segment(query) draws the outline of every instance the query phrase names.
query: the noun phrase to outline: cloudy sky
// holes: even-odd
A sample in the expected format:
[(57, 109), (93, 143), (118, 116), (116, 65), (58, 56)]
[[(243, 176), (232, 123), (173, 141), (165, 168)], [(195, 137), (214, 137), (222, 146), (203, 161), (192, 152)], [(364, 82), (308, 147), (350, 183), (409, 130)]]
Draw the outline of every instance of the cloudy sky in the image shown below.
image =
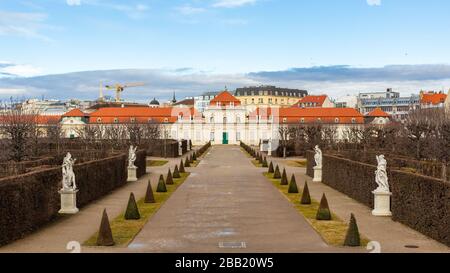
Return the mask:
[(231, 89), (246, 85), (272, 84), (287, 87), (307, 89), (314, 93), (327, 93), (335, 97), (342, 95), (391, 87), (406, 94), (416, 93), (421, 89), (450, 89), (450, 27), (450, 1), (444, 0), (166, 0), (0, 0), (0, 98), (14, 97), (81, 98), (96, 99), (100, 82), (108, 83), (142, 81), (146, 83), (146, 87), (131, 89), (124, 96), (131, 100), (147, 100), (154, 97), (165, 99), (175, 90), (180, 96), (189, 96), (206, 91), (223, 89), (226, 85)]

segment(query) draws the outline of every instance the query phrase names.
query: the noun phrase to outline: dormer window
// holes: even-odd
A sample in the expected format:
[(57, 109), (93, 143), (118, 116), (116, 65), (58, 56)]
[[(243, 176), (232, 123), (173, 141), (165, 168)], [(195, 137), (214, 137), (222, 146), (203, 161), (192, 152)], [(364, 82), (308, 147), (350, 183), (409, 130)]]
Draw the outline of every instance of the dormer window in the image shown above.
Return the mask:
[(305, 123), (305, 119), (303, 118), (301, 118), (300, 121), (300, 123)]
[(168, 122), (168, 118), (164, 118), (164, 122), (167, 123)]
[(352, 123), (356, 123), (356, 119), (354, 118), (352, 118), (351, 121)]
[(132, 117), (131, 119), (130, 117), (130, 120), (133, 124), (136, 120), (136, 118)]
[(120, 122), (119, 121), (119, 119), (118, 118), (114, 118), (113, 122), (116, 123)]
[(321, 122), (321, 118), (318, 118), (317, 121), (320, 122)]
[(287, 122), (287, 118), (283, 118), (283, 123), (286, 123)]
[(97, 117), (97, 123), (101, 123), (102, 121), (103, 120), (99, 117), (98, 119)]
[(339, 123), (339, 118), (335, 118), (335, 123)]

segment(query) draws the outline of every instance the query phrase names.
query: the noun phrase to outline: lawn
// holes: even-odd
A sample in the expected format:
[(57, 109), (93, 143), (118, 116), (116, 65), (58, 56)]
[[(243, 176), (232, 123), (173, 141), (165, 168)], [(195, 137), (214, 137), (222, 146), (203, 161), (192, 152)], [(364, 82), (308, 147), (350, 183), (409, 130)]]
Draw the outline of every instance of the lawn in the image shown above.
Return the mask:
[(166, 160), (148, 160), (146, 165), (147, 167), (151, 167), (162, 166), (168, 163), (168, 161)]
[[(181, 178), (173, 179), (175, 185), (167, 185), (167, 193), (160, 193), (156, 192), (156, 186), (153, 190), (156, 203), (144, 204), (144, 198), (137, 201), (138, 208), (141, 216), (140, 220), (125, 220), (124, 217), (125, 211), (110, 222), (112, 232), (116, 247), (120, 247), (127, 246), (141, 230), (147, 222), (158, 210), (170, 196), (186, 179), (189, 175), (189, 173), (181, 173)], [(82, 245), (86, 246), (96, 246), (98, 232), (93, 235)], [(127, 207), (125, 203), (123, 207)]]
[[(320, 221), (315, 218), (320, 203), (311, 198), (311, 205), (304, 205), (300, 204), (301, 193), (303, 190), (298, 183), (299, 193), (298, 194), (288, 193), (288, 186), (280, 186), (280, 179), (272, 179), (273, 175), (266, 172), (264, 175), (293, 205), (298, 212), (302, 214), (311, 225), (324, 240), (327, 244), (335, 246), (343, 246), (343, 245), (348, 227), (348, 225), (336, 215), (332, 213), (332, 221)], [(365, 247), (370, 240), (366, 239), (361, 233), (361, 245)], [(350, 211), (349, 216), (350, 218)]]
[(306, 167), (307, 165), (307, 161), (305, 160), (289, 160), (284, 163), (287, 165), (293, 167)]

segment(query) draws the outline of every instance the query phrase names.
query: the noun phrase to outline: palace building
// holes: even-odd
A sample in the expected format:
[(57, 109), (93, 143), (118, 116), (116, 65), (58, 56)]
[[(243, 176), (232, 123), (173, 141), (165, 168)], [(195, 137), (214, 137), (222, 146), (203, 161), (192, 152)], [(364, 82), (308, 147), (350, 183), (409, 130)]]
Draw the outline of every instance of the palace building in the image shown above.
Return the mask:
[(237, 144), (241, 141), (250, 144), (257, 145), (261, 142), (271, 140), (276, 141), (279, 137), (279, 126), (289, 126), (320, 123), (335, 127), (339, 138), (344, 129), (349, 127), (364, 124), (364, 116), (355, 109), (351, 108), (309, 108), (291, 107), (287, 108), (277, 107), (258, 107), (253, 111), (248, 113), (246, 108), (239, 99), (227, 91), (223, 91), (212, 99), (202, 113), (191, 107), (112, 107), (100, 108), (91, 113), (85, 113), (77, 109), (70, 111), (62, 116), (61, 123), (66, 137), (78, 137), (77, 133), (84, 126), (94, 125), (105, 126), (123, 126), (130, 123), (149, 124), (161, 124), (161, 134), (171, 139), (190, 139), (195, 146), (211, 141), (213, 145), (224, 144)]

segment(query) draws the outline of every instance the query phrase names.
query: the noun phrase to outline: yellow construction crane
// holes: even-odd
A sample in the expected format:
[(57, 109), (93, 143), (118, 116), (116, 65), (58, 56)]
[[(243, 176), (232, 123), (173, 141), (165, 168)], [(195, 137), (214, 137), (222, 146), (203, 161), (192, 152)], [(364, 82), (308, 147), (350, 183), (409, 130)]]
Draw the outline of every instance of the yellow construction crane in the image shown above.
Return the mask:
[[(143, 83), (128, 83), (130, 84), (125, 84), (105, 85), (105, 88), (109, 90), (115, 90), (116, 94), (115, 98), (116, 102), (121, 102), (120, 95), (124, 90), (125, 89), (131, 87), (138, 87), (146, 85)], [(100, 95), (103, 96), (103, 94)]]

